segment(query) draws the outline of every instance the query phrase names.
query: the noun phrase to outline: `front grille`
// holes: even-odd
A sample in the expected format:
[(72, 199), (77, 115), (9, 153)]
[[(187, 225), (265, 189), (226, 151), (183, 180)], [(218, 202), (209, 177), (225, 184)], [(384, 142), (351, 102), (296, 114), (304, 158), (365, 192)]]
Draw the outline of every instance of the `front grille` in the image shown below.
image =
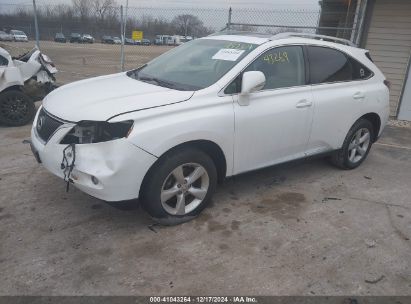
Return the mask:
[(39, 113), (37, 121), (36, 128), (37, 133), (41, 139), (45, 142), (47, 142), (55, 131), (64, 123), (52, 117), (42, 108)]

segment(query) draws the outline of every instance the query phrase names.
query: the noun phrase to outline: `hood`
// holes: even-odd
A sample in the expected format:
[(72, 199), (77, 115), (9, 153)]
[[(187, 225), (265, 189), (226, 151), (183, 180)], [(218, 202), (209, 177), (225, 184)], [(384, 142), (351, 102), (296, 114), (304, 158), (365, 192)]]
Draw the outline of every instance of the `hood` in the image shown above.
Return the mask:
[(184, 101), (190, 99), (194, 92), (190, 91), (180, 91), (162, 87), (136, 80), (129, 77), (124, 73), (116, 74), (92, 78), (72, 83), (61, 87), (53, 91), (44, 99), (43, 104), (44, 108), (51, 114), (64, 120), (75, 122), (85, 120), (100, 121), (104, 121), (114, 116), (128, 112), (136, 111)]

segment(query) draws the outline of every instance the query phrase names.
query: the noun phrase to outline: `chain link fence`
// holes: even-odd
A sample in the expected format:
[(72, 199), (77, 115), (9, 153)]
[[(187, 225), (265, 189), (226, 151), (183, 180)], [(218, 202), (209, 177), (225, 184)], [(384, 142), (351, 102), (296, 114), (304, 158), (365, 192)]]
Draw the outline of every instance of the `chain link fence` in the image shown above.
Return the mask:
[[(76, 0), (73, 4), (45, 5), (37, 6), (36, 12), (39, 28), (39, 45), (41, 50), (53, 59), (59, 71), (57, 79), (59, 83), (65, 83), (89, 77), (113, 73), (137, 67), (145, 63), (172, 48), (192, 39), (200, 38), (225, 29), (262, 32), (274, 34), (284, 32), (324, 33), (350, 39), (354, 39), (359, 27), (357, 10), (340, 11), (302, 10), (281, 10), (238, 8), (234, 9), (216, 8), (182, 7), (126, 7), (114, 5), (114, 0), (100, 1), (86, 1)], [(0, 46), (8, 50), (15, 56), (22, 54), (34, 47), (36, 38), (34, 22), (34, 11), (32, 5), (0, 4), (0, 29), (8, 33), (11, 29), (24, 31), (30, 39), (28, 43), (0, 41)], [(324, 26), (322, 20), (335, 20), (341, 20), (336, 26)], [(66, 40), (62, 39), (56, 42), (56, 33), (62, 33)], [(81, 38), (85, 33), (94, 37), (93, 41)], [(111, 4), (105, 6), (101, 3)]]

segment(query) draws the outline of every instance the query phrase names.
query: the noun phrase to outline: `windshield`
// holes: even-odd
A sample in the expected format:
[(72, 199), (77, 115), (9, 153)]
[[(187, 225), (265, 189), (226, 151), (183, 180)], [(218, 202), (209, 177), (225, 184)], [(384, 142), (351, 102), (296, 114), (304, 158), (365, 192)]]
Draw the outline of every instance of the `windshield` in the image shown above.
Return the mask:
[(11, 32), (18, 35), (25, 35), (25, 33), (21, 31), (16, 30), (14, 30), (12, 31)]
[(248, 54), (258, 46), (256, 44), (242, 43), (229, 41), (209, 39), (198, 39), (182, 45), (164, 54), (150, 62), (145, 66), (137, 70), (131, 71), (127, 74), (132, 78), (157, 85), (171, 88), (179, 90), (198, 90), (203, 89), (215, 83), (230, 70)]

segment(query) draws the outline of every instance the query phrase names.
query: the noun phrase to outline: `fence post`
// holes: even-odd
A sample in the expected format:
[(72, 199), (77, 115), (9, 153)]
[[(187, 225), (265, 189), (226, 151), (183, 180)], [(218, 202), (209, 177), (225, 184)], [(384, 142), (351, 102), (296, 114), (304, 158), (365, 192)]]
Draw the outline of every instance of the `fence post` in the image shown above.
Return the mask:
[(37, 48), (40, 49), (39, 40), (39, 32), (37, 16), (36, 1), (37, 0), (33, 0), (34, 19), (35, 27), (36, 44)]
[(354, 43), (358, 46), (360, 45), (361, 41), (363, 28), (364, 22), (365, 17), (368, 3), (368, 0), (362, 0), (359, 14), (360, 14), (359, 17), (358, 24), (356, 24), (355, 29)]
[(128, 17), (128, 0), (126, 2), (125, 14), (124, 19), (124, 30), (123, 28), (124, 38), (126, 35), (127, 19)]
[(120, 60), (121, 70), (123, 73), (124, 69), (124, 45), (125, 41), (124, 36), (124, 18), (123, 9), (123, 5), (120, 6), (121, 26), (121, 49)]
[(229, 10), (228, 18), (227, 29), (229, 30), (231, 29), (232, 17), (232, 7), (230, 7)]

